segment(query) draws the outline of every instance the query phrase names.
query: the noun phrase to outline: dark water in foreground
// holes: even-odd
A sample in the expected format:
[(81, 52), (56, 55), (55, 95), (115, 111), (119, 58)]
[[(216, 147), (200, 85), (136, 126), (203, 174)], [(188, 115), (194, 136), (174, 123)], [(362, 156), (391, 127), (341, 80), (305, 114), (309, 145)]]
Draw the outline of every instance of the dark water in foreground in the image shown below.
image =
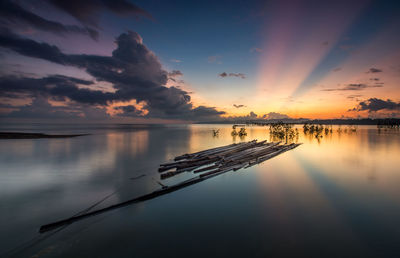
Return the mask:
[[(298, 141), (305, 143), (299, 147), (252, 168), (230, 172), (159, 198), (106, 213), (73, 224), (60, 231), (39, 235), (37, 231), (40, 225), (71, 216), (85, 209), (105, 197), (111, 196), (95, 208), (103, 207), (158, 189), (159, 176), (157, 170), (159, 163), (181, 154), (234, 142), (269, 139), (268, 129), (261, 127), (248, 128), (248, 135), (243, 139), (231, 137), (229, 125), (175, 125), (171, 126), (91, 125), (62, 127), (53, 125), (32, 126), (1, 126), (1, 131), (34, 131), (50, 133), (93, 133), (88, 136), (65, 139), (0, 140), (0, 256), (39, 257), (281, 257), (400, 257), (400, 133), (395, 131), (378, 131), (373, 127), (359, 126), (357, 133), (339, 133), (335, 131), (319, 140), (300, 134)], [(173, 184), (194, 175), (186, 173), (169, 180), (163, 180), (163, 184)], [(210, 130), (220, 128), (220, 137), (213, 137)]]

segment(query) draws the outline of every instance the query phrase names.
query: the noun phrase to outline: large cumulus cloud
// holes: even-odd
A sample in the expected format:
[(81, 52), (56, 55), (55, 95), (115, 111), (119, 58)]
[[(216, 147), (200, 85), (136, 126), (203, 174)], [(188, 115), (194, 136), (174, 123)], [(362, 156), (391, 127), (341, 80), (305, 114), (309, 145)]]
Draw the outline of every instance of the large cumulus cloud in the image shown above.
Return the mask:
[(104, 81), (113, 85), (114, 92), (103, 92), (98, 90), (79, 87), (79, 83), (94, 86), (94, 83), (87, 81), (75, 81), (71, 78), (64, 78), (53, 76), (38, 79), (28, 78), (6, 77), (0, 79), (0, 88), (4, 94), (12, 94), (17, 92), (46, 94), (60, 98), (68, 98), (79, 103), (89, 103), (101, 105), (107, 105), (113, 102), (134, 100), (144, 103), (144, 107), (148, 112), (146, 117), (169, 118), (186, 119), (191, 120), (206, 119), (210, 117), (216, 117), (224, 113), (212, 107), (199, 107), (195, 108), (191, 102), (191, 97), (187, 91), (174, 87), (166, 87), (169, 75), (163, 68), (156, 55), (145, 46), (139, 34), (131, 31), (124, 33), (117, 37), (115, 42), (117, 46), (110, 56), (106, 56), (79, 54), (65, 54), (58, 47), (43, 42), (39, 42), (18, 36), (3, 28), (0, 33), (0, 46), (14, 51), (22, 55), (41, 59), (63, 65), (73, 66), (83, 69), (98, 81)]

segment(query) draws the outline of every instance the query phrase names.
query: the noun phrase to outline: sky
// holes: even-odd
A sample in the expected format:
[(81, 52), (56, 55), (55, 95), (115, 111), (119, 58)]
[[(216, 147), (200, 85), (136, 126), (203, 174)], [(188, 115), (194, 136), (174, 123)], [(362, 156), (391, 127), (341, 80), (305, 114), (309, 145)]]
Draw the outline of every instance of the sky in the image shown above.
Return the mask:
[(4, 121), (92, 121), (152, 123), (215, 121), (233, 118), (260, 119), (307, 118), (311, 119), (400, 117), (400, 1), (294, 1), (211, 1), (93, 0), (84, 1), (48, 0), (13, 1), (5, 0), (0, 2), (0, 119)]

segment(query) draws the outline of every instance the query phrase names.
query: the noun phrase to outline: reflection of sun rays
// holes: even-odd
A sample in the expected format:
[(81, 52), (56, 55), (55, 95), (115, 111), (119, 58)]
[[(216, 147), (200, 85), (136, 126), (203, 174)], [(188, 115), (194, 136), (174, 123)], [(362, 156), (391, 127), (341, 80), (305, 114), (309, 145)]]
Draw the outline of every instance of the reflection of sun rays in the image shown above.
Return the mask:
[[(261, 183), (262, 189), (265, 193), (266, 203), (270, 203), (273, 205), (269, 205), (269, 212), (272, 213), (272, 217), (276, 219), (275, 224), (278, 224), (280, 229), (278, 233), (284, 236), (294, 236), (294, 223), (291, 219), (291, 214), (289, 210), (289, 205), (286, 205), (286, 197), (282, 187), (282, 179), (279, 173), (275, 173), (274, 171), (261, 171), (256, 174), (260, 177), (259, 182)], [(265, 170), (265, 168), (272, 168), (269, 166), (265, 166), (261, 165), (256, 167), (257, 170)], [(266, 204), (261, 203), (262, 206)]]
[[(368, 241), (363, 233), (365, 229), (359, 222), (360, 216), (354, 216), (354, 212), (362, 216), (363, 221), (374, 221), (379, 215), (378, 211), (370, 209), (370, 197), (376, 198), (380, 195), (385, 194), (391, 187), (390, 185), (382, 186), (386, 190), (378, 191), (378, 186), (373, 190), (367, 180), (365, 171), (374, 166), (374, 163), (369, 163), (370, 158), (376, 156), (369, 153), (363, 153), (363, 149), (370, 151), (374, 149), (369, 147), (364, 148), (359, 148), (359, 142), (368, 142), (368, 140), (360, 138), (359, 135), (353, 134), (342, 135), (347, 139), (341, 139), (332, 150), (319, 153), (327, 153), (323, 156), (312, 152), (308, 152), (303, 155), (299, 155), (297, 159), (298, 163), (304, 168), (308, 176), (320, 193), (330, 205), (345, 226), (350, 224), (353, 229), (353, 235), (359, 243), (364, 243)], [(377, 224), (371, 224), (372, 230), (387, 230), (388, 234), (392, 233), (391, 229), (384, 222)], [(383, 205), (397, 205), (397, 199), (393, 197), (398, 195), (391, 194), (383, 197), (387, 200), (391, 201)], [(375, 160), (386, 160), (383, 156), (378, 156)], [(331, 157), (328, 153), (335, 153), (335, 157)], [(354, 171), (354, 173), (343, 173), (343, 171)], [(331, 166), (335, 161), (339, 165)], [(387, 157), (388, 160), (392, 160), (392, 157)], [(368, 189), (363, 189), (363, 187), (368, 187)], [(354, 156), (349, 157), (350, 153)]]
[[(285, 158), (285, 167), (283, 168), (277, 166), (270, 167), (270, 171), (263, 171), (257, 174), (260, 176), (260, 181), (268, 201), (276, 205), (276, 209), (273, 210), (275, 217), (279, 218), (280, 222), (288, 227), (293, 227), (291, 218), (295, 218), (296, 216), (295, 212), (290, 211), (290, 202), (295, 202), (300, 207), (304, 207), (307, 209), (314, 207), (315, 216), (321, 216), (322, 210), (325, 218), (329, 218), (330, 222), (335, 224), (336, 227), (341, 227), (345, 232), (350, 230), (343, 220), (340, 214), (334, 208), (329, 200), (310, 176), (302, 165), (294, 156), (289, 154), (279, 158)], [(266, 166), (259, 166), (258, 170), (264, 170)], [(284, 230), (290, 230), (289, 228)]]
[(264, 190), (269, 201), (278, 204), (278, 209), (274, 215), (280, 218), (282, 224), (290, 228), (284, 228), (286, 234), (296, 226), (294, 219), (298, 215), (299, 209), (290, 211), (291, 202), (293, 202), (304, 211), (302, 214), (306, 214), (310, 224), (318, 228), (318, 226), (313, 225), (314, 222), (322, 219), (324, 222), (329, 221), (330, 225), (339, 231), (354, 243), (355, 242), (362, 246), (360, 239), (354, 233), (348, 222), (341, 212), (335, 205), (332, 200), (323, 190), (318, 183), (308, 172), (303, 163), (298, 160), (292, 153), (280, 158), (285, 158), (285, 164), (287, 164), (283, 170), (278, 167), (274, 168), (277, 173), (271, 171), (259, 173)]

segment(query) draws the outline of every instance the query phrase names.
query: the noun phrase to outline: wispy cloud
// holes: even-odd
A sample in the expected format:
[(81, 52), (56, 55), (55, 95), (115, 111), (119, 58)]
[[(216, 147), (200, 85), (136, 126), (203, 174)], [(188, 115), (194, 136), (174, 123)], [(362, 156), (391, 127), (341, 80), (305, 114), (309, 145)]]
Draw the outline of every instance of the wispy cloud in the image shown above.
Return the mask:
[(77, 1), (64, 0), (50, 0), (48, 1), (59, 9), (67, 13), (75, 18), (81, 22), (81, 23), (89, 26), (98, 27), (99, 14), (103, 11), (108, 11), (120, 16), (127, 15), (135, 16), (136, 18), (145, 17), (149, 19), (153, 20), (153, 16), (145, 10), (134, 4), (129, 1), (123, 0), (104, 1), (104, 0)]
[(97, 40), (99, 35), (97, 30), (91, 28), (74, 25), (65, 25), (59, 22), (54, 21), (46, 19), (33, 13), (19, 5), (17, 1), (2, 0), (4, 1), (0, 1), (0, 21), (9, 28), (20, 27), (26, 28), (26, 26), (39, 30), (49, 32), (60, 35), (71, 34), (77, 34), (86, 35), (90, 37), (95, 40)]
[(357, 98), (362, 97), (362, 95), (357, 94), (355, 95), (350, 95), (346, 97), (349, 99), (359, 99)]
[(371, 68), (365, 73), (379, 73), (384, 71), (381, 69), (375, 68)]
[(229, 73), (229, 74), (225, 72), (221, 73), (218, 75), (223, 78), (228, 77), (237, 77), (243, 79), (247, 78), (246, 77), (246, 75), (242, 73)]
[(183, 76), (183, 73), (179, 70), (173, 70), (173, 71), (168, 73), (168, 79), (174, 82), (183, 84), (185, 82), (177, 77), (179, 77)]
[(369, 85), (361, 83), (357, 84), (353, 84), (355, 83), (351, 84), (347, 84), (345, 87), (341, 88), (330, 88), (320, 90), (322, 91), (358, 91), (363, 90), (369, 88), (377, 88), (382, 87), (384, 86), (379, 84), (377, 85)]
[(179, 70), (173, 70), (173, 71), (168, 73), (168, 76), (171, 77), (176, 77), (183, 76), (183, 73)]

